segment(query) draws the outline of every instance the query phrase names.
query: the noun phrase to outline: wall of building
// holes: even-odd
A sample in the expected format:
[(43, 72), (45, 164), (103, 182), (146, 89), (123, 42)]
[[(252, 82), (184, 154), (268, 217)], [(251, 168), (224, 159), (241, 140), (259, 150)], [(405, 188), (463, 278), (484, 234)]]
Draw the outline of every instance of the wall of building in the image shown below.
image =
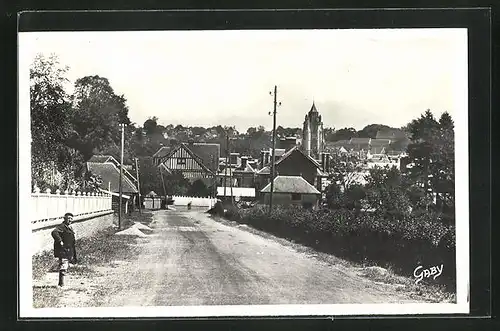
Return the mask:
[[(301, 194), (301, 200), (292, 200), (292, 194), (288, 193), (273, 193), (273, 204), (280, 205), (302, 205), (305, 203), (309, 203), (316, 207), (318, 202), (319, 196), (314, 194)], [(265, 193), (262, 200), (265, 204), (269, 204), (270, 197), (270, 193)]]
[(312, 185), (315, 186), (315, 182), (316, 178), (317, 170), (316, 166), (313, 164), (302, 155), (300, 155), (300, 152), (293, 151), (291, 155), (276, 166), (277, 174), (284, 176), (301, 176)]
[[(76, 239), (90, 236), (98, 231), (106, 228), (118, 223), (118, 216), (114, 214), (108, 214), (108, 215), (81, 220), (73, 223), (72, 226), (75, 232)], [(32, 254), (38, 254), (48, 250), (53, 250), (53, 240), (50, 232), (54, 229), (55, 225), (54, 226), (32, 231), (32, 234), (30, 242)]]

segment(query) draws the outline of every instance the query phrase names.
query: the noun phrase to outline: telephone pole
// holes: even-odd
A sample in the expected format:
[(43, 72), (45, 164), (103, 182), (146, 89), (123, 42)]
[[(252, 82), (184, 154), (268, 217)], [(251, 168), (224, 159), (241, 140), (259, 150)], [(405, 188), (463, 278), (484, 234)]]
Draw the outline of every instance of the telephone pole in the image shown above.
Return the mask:
[(273, 201), (274, 185), (275, 167), (275, 150), (276, 128), (276, 119), (277, 97), (277, 87), (276, 84), (274, 88), (273, 119), (272, 144), (271, 170), (271, 180), (270, 193), (269, 208), (269, 212), (271, 212), (272, 211)]
[(227, 178), (227, 170), (229, 166), (229, 137), (226, 131), (226, 162), (224, 178), (224, 200), (226, 200), (227, 194), (226, 196)]
[(138, 160), (136, 157), (135, 159), (136, 173), (137, 183), (139, 208), (139, 212), (141, 215), (142, 211), (142, 207), (141, 198), (140, 188), (139, 173), (138, 164)]
[(229, 152), (230, 164), (231, 164), (229, 177), (230, 179), (230, 189), (231, 201), (231, 205), (233, 205), (233, 174), (231, 158), (231, 148), (229, 142), (229, 136), (228, 138), (228, 146)]
[(118, 225), (118, 229), (121, 230), (121, 224), (122, 204), (122, 186), (123, 168), (124, 148), (124, 124), (120, 124), (121, 128), (121, 151), (120, 164), (119, 185), (119, 204)]

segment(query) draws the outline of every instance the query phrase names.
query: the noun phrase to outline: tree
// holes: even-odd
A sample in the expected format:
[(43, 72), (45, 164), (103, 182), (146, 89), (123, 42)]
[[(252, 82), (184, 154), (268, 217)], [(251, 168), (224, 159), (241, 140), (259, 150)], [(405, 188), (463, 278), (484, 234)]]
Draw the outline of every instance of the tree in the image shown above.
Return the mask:
[(347, 192), (351, 185), (362, 182), (364, 177), (363, 171), (364, 172), (361, 160), (358, 156), (349, 154), (345, 154), (333, 153), (330, 160), (329, 179), (332, 183), (336, 183), (340, 188), (343, 192)]
[(357, 136), (361, 138), (376, 138), (377, 134), (379, 130), (389, 129), (393, 129), (392, 128), (386, 125), (378, 124), (371, 124), (366, 126), (361, 130), (357, 132)]
[(39, 187), (43, 188), (50, 184), (58, 186), (63, 185), (67, 187), (74, 182), (76, 172), (81, 165), (81, 155), (67, 145), (67, 141), (72, 131), (72, 125), (69, 117), (71, 110), (70, 98), (65, 90), (64, 86), (68, 81), (65, 76), (69, 67), (61, 65), (57, 56), (46, 57), (37, 54), (30, 68), (30, 95), (31, 117), (32, 153), (32, 179)]
[(412, 165), (408, 172), (408, 180), (414, 184), (415, 188), (412, 189), (414, 196), (420, 195), (421, 199), (418, 203), (419, 207), (422, 205), (422, 201), (426, 203), (425, 209), (429, 208), (431, 204), (430, 193), (435, 194), (438, 201), (440, 210), (454, 214), (454, 187), (455, 183), (454, 178), (455, 174), (454, 169), (454, 126), (452, 118), (447, 112), (443, 113), (438, 122), (434, 117), (431, 112), (428, 110), (418, 118), (409, 123), (407, 127), (411, 134), (412, 143), (408, 147), (409, 158)]
[(339, 130), (338, 130), (326, 137), (329, 141), (348, 140), (354, 137), (357, 137), (357, 131), (353, 128), (343, 128)]
[(193, 182), (190, 187), (188, 191), (188, 195), (190, 196), (201, 197), (206, 197), (210, 195), (210, 191), (209, 189), (203, 181), (204, 180), (198, 179)]
[(401, 175), (398, 169), (394, 168), (383, 168), (378, 167), (370, 169), (369, 174), (366, 178), (367, 182), (365, 186), (367, 200), (370, 207), (374, 209), (377, 214), (382, 215), (384, 218), (388, 216), (394, 219), (401, 219), (410, 215), (412, 210), (410, 201), (403, 188)]
[(142, 195), (149, 193), (150, 191), (154, 191), (158, 194), (163, 195), (163, 187), (159, 167), (155, 166), (152, 161), (152, 157), (139, 157), (138, 162), (140, 178), (140, 190)]
[(188, 194), (188, 190), (190, 189), (191, 185), (188, 179), (186, 179), (180, 171), (174, 171), (170, 174), (166, 174), (162, 176), (165, 184), (167, 195), (179, 195), (183, 196)]
[(128, 117), (128, 109), (124, 96), (120, 96), (115, 94), (107, 79), (99, 76), (86, 76), (75, 81), (75, 91), (73, 97), (73, 104), (74, 110), (71, 119), (73, 125), (74, 131), (70, 140), (70, 144), (84, 155), (85, 159), (89, 159), (96, 149), (101, 149), (110, 144), (120, 144), (120, 129), (119, 124), (131, 125), (130, 121)]
[(157, 125), (158, 118), (155, 116), (153, 116), (146, 120), (143, 125), (143, 129), (147, 136), (148, 135), (149, 136), (154, 134), (156, 133), (158, 128), (158, 123)]

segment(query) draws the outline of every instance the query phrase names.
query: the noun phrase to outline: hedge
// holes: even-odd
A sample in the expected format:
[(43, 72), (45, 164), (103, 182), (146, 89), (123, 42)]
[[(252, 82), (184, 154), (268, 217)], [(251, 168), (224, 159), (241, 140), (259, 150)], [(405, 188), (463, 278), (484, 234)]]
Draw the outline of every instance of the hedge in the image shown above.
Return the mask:
[(364, 212), (358, 213), (346, 209), (332, 210), (328, 209), (314, 210), (307, 210), (297, 206), (275, 206), (269, 215), (267, 206), (259, 205), (249, 209), (230, 208), (225, 215), (228, 219), (253, 226), (264, 231), (302, 243), (332, 254), (358, 262), (370, 262), (383, 266), (391, 266), (396, 272), (406, 275), (413, 275), (413, 270), (420, 265), (427, 267), (444, 264), (443, 273), (439, 280), (453, 286), (455, 279), (455, 227), (444, 223), (440, 221), (439, 215), (431, 213), (415, 214), (408, 217), (399, 219), (385, 215)]

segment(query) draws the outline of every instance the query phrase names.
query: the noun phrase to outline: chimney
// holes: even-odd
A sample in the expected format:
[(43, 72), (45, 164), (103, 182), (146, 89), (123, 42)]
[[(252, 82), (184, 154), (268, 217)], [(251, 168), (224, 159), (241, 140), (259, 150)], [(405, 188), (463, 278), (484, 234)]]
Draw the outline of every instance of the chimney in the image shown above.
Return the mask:
[(230, 164), (233, 165), (237, 164), (237, 159), (240, 154), (238, 153), (231, 153), (230, 156)]
[(321, 167), (323, 171), (326, 171), (326, 156), (324, 152), (322, 152), (321, 155)]
[(324, 153), (325, 155), (325, 161), (326, 169), (323, 169), (323, 171), (328, 173), (330, 170), (330, 154), (328, 153)]
[(248, 157), (244, 156), (243, 156), (241, 158), (241, 168), (244, 169), (245, 169), (247, 165)]
[(271, 154), (269, 150), (266, 150), (265, 153), (265, 164), (266, 164), (270, 163), (271, 159)]
[(260, 153), (260, 168), (261, 170), (264, 166), (265, 162), (265, 153), (266, 153), (263, 149)]

